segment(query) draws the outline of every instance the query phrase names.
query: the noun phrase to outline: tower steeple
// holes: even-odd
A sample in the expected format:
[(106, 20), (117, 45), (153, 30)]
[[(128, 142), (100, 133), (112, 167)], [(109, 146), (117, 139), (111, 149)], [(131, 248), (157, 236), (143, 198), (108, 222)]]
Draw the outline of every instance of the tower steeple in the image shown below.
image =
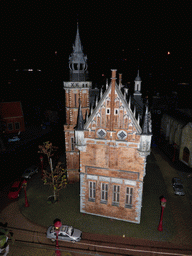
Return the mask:
[(138, 69), (137, 78), (136, 76), (134, 83), (135, 81), (134, 95), (140, 95), (141, 93), (141, 81), (142, 83), (140, 76), (139, 75), (139, 71)]
[(79, 27), (77, 22), (77, 29), (75, 42), (73, 46), (73, 51), (69, 58), (70, 79), (70, 81), (86, 81), (87, 79), (88, 74), (87, 67), (87, 57), (83, 52), (83, 46), (82, 48), (79, 32)]

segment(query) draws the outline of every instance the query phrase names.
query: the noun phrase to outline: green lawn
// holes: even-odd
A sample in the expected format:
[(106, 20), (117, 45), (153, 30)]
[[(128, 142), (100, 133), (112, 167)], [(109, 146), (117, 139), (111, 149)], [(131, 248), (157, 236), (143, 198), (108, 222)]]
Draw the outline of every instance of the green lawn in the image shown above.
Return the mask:
[(168, 203), (164, 211), (163, 228), (163, 232), (159, 232), (157, 229), (159, 221), (161, 208), (159, 199), (161, 195), (167, 196), (164, 182), (160, 171), (153, 158), (153, 155), (148, 156), (147, 173), (144, 180), (143, 204), (141, 216), (141, 224), (135, 224), (117, 220), (112, 220), (108, 218), (99, 217), (92, 215), (80, 213), (79, 190), (79, 184), (66, 185), (68, 186), (60, 192), (59, 202), (55, 204), (47, 204), (47, 197), (53, 194), (49, 186), (44, 186), (39, 174), (33, 177), (29, 182), (27, 189), (28, 199), (30, 207), (26, 208), (24, 205), (24, 193), (21, 193), (21, 196), (18, 202), (21, 210), (22, 214), (32, 221), (42, 226), (47, 227), (53, 223), (54, 219), (60, 218), (64, 224), (72, 225), (77, 228), (78, 228), (84, 232), (105, 234), (106, 235), (114, 235), (141, 238), (152, 240), (170, 241), (174, 235), (175, 227), (169, 205)]

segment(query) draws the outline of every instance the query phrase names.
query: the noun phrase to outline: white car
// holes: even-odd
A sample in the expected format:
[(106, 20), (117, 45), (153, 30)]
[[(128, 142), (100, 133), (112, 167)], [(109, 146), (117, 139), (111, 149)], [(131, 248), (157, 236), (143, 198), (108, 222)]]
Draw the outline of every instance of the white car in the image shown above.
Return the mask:
[[(58, 239), (58, 240), (67, 241), (77, 242), (81, 240), (82, 236), (82, 232), (79, 230), (72, 227), (73, 226), (62, 225), (59, 232)], [(50, 226), (47, 231), (47, 238), (52, 239), (50, 240), (54, 242), (56, 239), (56, 234), (54, 226)]]
[(38, 173), (38, 167), (34, 165), (31, 166), (25, 170), (22, 176), (22, 178), (30, 179), (32, 175), (35, 175), (33, 174)]
[(184, 196), (185, 194), (184, 189), (182, 183), (182, 181), (178, 178), (176, 177), (172, 179), (172, 184), (174, 191), (175, 195), (179, 195)]
[(10, 138), (9, 137), (8, 142), (13, 142), (20, 141), (20, 138), (17, 136), (12, 137), (14, 138)]

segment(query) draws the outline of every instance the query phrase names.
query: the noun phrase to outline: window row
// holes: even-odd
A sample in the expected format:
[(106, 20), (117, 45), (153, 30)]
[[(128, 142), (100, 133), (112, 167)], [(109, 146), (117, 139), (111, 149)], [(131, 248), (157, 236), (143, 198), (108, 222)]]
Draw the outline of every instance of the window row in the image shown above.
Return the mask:
[(13, 130), (13, 124), (14, 126), (15, 126), (15, 130), (19, 130), (20, 128), (20, 122), (15, 122), (14, 125), (13, 123), (9, 123), (8, 122), (7, 127), (9, 131)]
[[(109, 184), (107, 183), (101, 183), (101, 192), (100, 197), (101, 203), (105, 203), (105, 205), (108, 201), (109, 189)], [(119, 205), (120, 197), (120, 185), (113, 185), (112, 198), (112, 204), (117, 206)], [(125, 192), (125, 207), (130, 207), (132, 206), (133, 192), (133, 188), (130, 187), (126, 187)], [(94, 203), (96, 196), (96, 182), (90, 181), (89, 182), (89, 201), (93, 201)]]

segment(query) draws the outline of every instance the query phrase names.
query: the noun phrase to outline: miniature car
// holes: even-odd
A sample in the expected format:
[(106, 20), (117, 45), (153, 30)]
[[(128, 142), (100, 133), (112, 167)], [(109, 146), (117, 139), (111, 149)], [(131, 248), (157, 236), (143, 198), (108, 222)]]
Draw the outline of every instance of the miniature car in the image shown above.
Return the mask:
[(13, 142), (20, 141), (20, 138), (17, 136), (12, 137), (14, 138), (10, 138), (9, 137), (8, 142)]
[(10, 189), (8, 194), (8, 198), (13, 199), (18, 198), (23, 185), (24, 179), (19, 179), (15, 181), (12, 185)]
[(33, 174), (38, 173), (38, 167), (34, 165), (31, 166), (25, 170), (22, 176), (22, 178), (30, 179), (32, 175), (35, 175)]
[[(82, 236), (82, 232), (79, 230), (72, 227), (73, 226), (62, 225), (59, 232), (58, 239), (58, 240), (67, 241), (77, 242), (81, 240)], [(50, 240), (54, 242), (56, 239), (56, 234), (54, 226), (50, 226), (47, 231), (47, 238), (52, 239)]]
[(172, 184), (174, 191), (175, 195), (180, 195), (184, 196), (185, 194), (181, 179), (180, 179), (176, 177), (172, 179)]

